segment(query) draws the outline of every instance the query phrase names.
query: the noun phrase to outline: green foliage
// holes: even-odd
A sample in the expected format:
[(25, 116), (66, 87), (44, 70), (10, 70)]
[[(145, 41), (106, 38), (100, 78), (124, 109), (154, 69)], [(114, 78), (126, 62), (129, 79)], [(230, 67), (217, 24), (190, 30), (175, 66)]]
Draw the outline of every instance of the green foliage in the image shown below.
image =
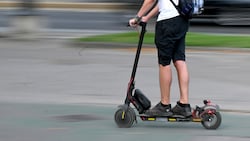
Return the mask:
[(187, 46), (197, 46), (222, 47), (229, 47), (246, 48), (250, 48), (250, 36), (243, 36), (229, 35), (211, 34), (192, 33), (188, 33), (187, 35), (186, 42)]
[[(229, 35), (215, 34), (195, 33), (188, 33), (186, 37), (186, 45), (188, 46), (211, 47), (229, 47), (246, 48), (250, 48), (250, 36), (236, 35)], [(83, 38), (78, 39), (78, 41), (85, 42), (104, 42), (121, 43), (134, 44), (138, 43), (139, 33), (135, 32), (129, 32), (127, 33), (121, 33), (113, 34), (101, 35)], [(144, 39), (144, 44), (154, 44), (154, 33), (146, 33)]]

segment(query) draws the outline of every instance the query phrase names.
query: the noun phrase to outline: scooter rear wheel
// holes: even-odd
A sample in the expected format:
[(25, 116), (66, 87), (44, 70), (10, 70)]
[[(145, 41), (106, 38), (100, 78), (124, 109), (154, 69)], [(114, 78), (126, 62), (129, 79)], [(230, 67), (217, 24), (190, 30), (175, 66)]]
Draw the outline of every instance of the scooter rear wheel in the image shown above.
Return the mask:
[(131, 107), (127, 106), (129, 107), (124, 108), (126, 107), (120, 107), (115, 113), (114, 118), (116, 123), (118, 127), (123, 128), (130, 128), (133, 124), (136, 119), (136, 115), (134, 111)]
[(203, 119), (201, 123), (202, 123), (203, 127), (207, 129), (217, 129), (220, 125), (222, 120), (221, 115), (219, 112), (214, 112), (216, 113), (206, 113), (203, 115)]

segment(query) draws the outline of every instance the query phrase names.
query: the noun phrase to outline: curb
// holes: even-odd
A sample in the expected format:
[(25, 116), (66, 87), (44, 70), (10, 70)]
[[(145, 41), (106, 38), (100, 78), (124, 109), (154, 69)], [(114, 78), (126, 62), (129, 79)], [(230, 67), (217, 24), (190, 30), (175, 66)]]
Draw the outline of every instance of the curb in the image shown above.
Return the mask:
[[(84, 2), (47, 2), (35, 2), (31, 4), (26, 4), (28, 5), (27, 7), (32, 6), (30, 7), (41, 8), (54, 8), (58, 9), (62, 8), (71, 9), (99, 9), (116, 10), (123, 10), (136, 8), (136, 6), (135, 4), (123, 3), (102, 3)], [(3, 1), (1, 2), (0, 3), (0, 8), (14, 8), (23, 7), (24, 5), (24, 3), (19, 2)]]
[[(70, 44), (74, 46), (72, 47), (87, 48), (102, 48), (113, 49), (120, 48), (136, 48), (137, 46), (137, 44), (128, 44), (124, 43), (120, 44), (119, 43), (101, 42), (87, 42), (73, 41), (69, 41), (71, 42)], [(250, 49), (248, 48), (238, 48), (220, 47), (201, 47), (187, 46), (187, 52), (206, 52), (223, 53), (241, 53), (248, 54), (250, 53)], [(152, 49), (154, 50), (155, 49), (155, 45), (145, 44), (144, 43), (143, 48)]]

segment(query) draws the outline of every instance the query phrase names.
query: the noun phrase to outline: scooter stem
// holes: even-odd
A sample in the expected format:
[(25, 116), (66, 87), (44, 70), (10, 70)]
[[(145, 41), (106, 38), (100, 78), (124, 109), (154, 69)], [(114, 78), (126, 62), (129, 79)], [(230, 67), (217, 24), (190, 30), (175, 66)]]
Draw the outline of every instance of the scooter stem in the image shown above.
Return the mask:
[(132, 94), (134, 87), (134, 82), (136, 73), (139, 60), (140, 55), (143, 42), (145, 33), (146, 33), (146, 27), (147, 23), (143, 22), (140, 22), (139, 24), (141, 27), (141, 31), (138, 43), (136, 54), (133, 67), (131, 76), (128, 86), (127, 93), (127, 97), (125, 101), (125, 104), (129, 104), (132, 100), (133, 103)]
[(140, 22), (139, 24), (142, 28), (141, 27), (141, 31), (138, 44), (137, 49), (136, 55), (135, 57), (134, 64), (131, 76), (131, 78), (135, 78), (137, 68), (139, 60), (140, 55), (143, 42), (145, 33), (146, 33), (146, 27), (147, 23), (143, 22)]

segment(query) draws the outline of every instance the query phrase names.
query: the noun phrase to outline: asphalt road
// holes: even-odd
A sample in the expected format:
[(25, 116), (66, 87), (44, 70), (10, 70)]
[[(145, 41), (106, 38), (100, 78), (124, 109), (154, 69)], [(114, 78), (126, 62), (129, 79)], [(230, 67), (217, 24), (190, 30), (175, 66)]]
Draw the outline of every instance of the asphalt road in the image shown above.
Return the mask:
[(0, 103), (1, 118), (0, 123), (0, 139), (6, 141), (70, 141), (68, 140), (77, 141), (112, 141), (143, 140), (147, 141), (158, 140), (190, 141), (208, 141), (212, 140), (217, 141), (249, 141), (249, 131), (250, 129), (248, 124), (250, 116), (248, 115), (240, 115), (228, 113), (223, 113), (223, 122), (219, 129), (215, 130), (205, 130), (200, 123), (176, 123), (154, 122), (142, 122), (139, 118), (137, 123), (131, 128), (125, 129), (119, 128), (114, 124), (113, 116), (116, 109), (115, 106), (101, 106), (81, 104), (75, 105), (69, 105), (65, 104), (61, 105), (49, 104), (32, 104)]
[[(248, 62), (249, 58), (249, 51), (233, 50), (209, 51), (187, 50), (187, 61), (189, 65), (191, 79), (190, 92), (190, 102), (192, 106), (202, 105), (202, 99), (209, 99), (220, 106), (222, 110), (222, 125), (218, 130), (212, 131), (205, 130), (199, 123), (179, 123), (143, 122), (139, 120), (137, 124), (132, 128), (126, 129), (121, 129), (117, 128), (113, 120), (114, 113), (117, 106), (123, 103), (134, 57), (135, 50), (127, 48), (114, 48), (104, 49), (105, 46), (98, 46), (102, 48), (88, 48), (88, 46), (73, 45), (66, 41), (48, 40), (36, 40), (26, 41), (9, 39), (5, 40), (1, 39), (0, 52), (0, 87), (1, 91), (0, 96), (0, 140), (11, 141), (51, 141), (84, 140), (93, 141), (102, 140), (106, 141), (121, 140), (164, 140), (162, 139), (195, 141), (202, 140), (206, 141), (211, 140), (229, 141), (233, 140), (244, 141), (249, 141), (249, 108), (248, 104), (250, 100), (249, 77), (250, 66)], [(154, 49), (143, 49), (136, 78), (136, 87), (141, 89), (150, 99), (153, 105), (159, 101), (159, 89), (157, 68), (156, 53)], [(171, 100), (173, 105), (178, 99), (178, 86), (175, 76), (173, 82)]]
[[(126, 31), (130, 30), (126, 27), (129, 18), (133, 17), (135, 12), (131, 11), (118, 11), (114, 12), (108, 11), (104, 12), (82, 11), (72, 10), (74, 11), (68, 10), (36, 10), (36, 14), (43, 20), (44, 26), (47, 30), (65, 30), (69, 31), (72, 30), (82, 32), (86, 31), (86, 30), (95, 32), (106, 31), (110, 31), (117, 32)], [(248, 27), (239, 27), (219, 26), (208, 23), (192, 22), (190, 27), (190, 31), (195, 32), (217, 33), (228, 34), (250, 34), (250, 30), (248, 30)], [(11, 27), (12, 22), (17, 16), (15, 15), (20, 15), (20, 11), (2, 9), (0, 13), (0, 28), (2, 29), (6, 28)], [(154, 22), (155, 21), (151, 20), (149, 26), (149, 31), (154, 31)]]

